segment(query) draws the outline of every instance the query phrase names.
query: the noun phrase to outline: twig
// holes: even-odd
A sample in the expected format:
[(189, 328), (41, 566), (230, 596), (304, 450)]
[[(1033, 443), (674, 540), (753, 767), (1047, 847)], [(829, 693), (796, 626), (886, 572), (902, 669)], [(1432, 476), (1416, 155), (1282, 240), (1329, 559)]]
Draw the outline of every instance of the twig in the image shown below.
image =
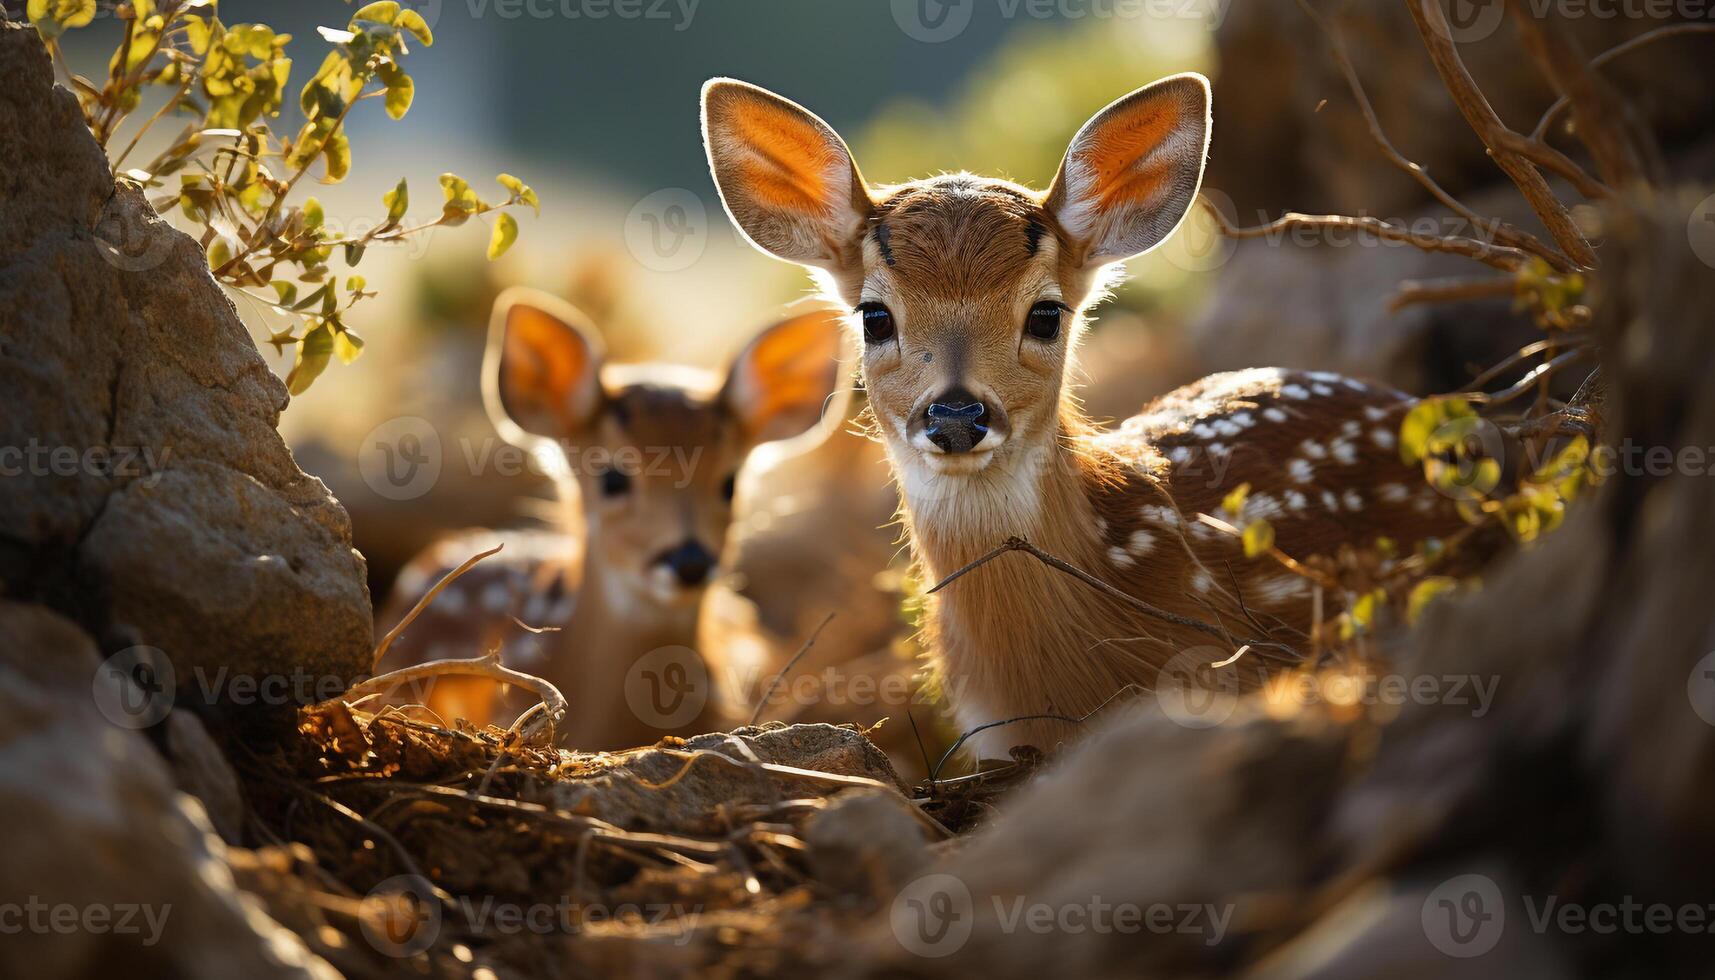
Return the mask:
[(1525, 266), (1532, 255), (1518, 248), (1493, 244), (1469, 237), (1452, 235), (1441, 236), (1420, 234), (1371, 216), (1319, 215), (1288, 212), (1266, 225), (1241, 228), (1234, 226), (1205, 198), (1203, 205), (1215, 218), (1224, 235), (1235, 238), (1269, 237), (1299, 227), (1366, 231), (1381, 239), (1410, 245), (1424, 251), (1462, 255), (1503, 271), (1512, 272)]
[(1591, 175), (1562, 152), (1547, 144), (1508, 130), (1496, 135), (1503, 146), (1565, 179), (1584, 197), (1591, 200), (1605, 199), (1612, 196), (1612, 189)]
[(474, 658), (431, 661), (372, 677), (353, 686), (341, 695), (314, 706), (391, 691), (404, 684), (433, 677), (450, 675), (487, 677), (500, 683), (517, 685), (533, 691), (547, 708), (547, 724), (557, 726), (567, 711), (567, 701), (556, 686), (545, 679), (506, 667), (500, 663), (497, 655), (491, 654)]
[(1489, 223), (1494, 226), (1494, 237), (1499, 244), (1524, 249), (1540, 256), (1563, 271), (1568, 271), (1572, 265), (1565, 255), (1527, 232), (1495, 219), (1485, 220), (1441, 187), (1422, 166), (1404, 156), (1386, 135), (1350, 59), (1342, 36), (1312, 6), (1308, 0), (1298, 0), (1298, 5), (1328, 39), (1332, 53), (1365, 120), (1371, 137), (1394, 164), (1411, 176), (1438, 201), (1476, 227)]
[[(1590, 60), (1589, 67), (1593, 69), (1603, 67), (1620, 56), (1667, 37), (1700, 33), (1715, 33), (1715, 24), (1705, 23), (1680, 23), (1654, 29), (1604, 51)], [(1531, 139), (1545, 143), (1548, 130), (1560, 113), (1572, 105), (1569, 98), (1562, 96), (1548, 107), (1531, 133)]]
[(1497, 165), (1514, 183), (1563, 252), (1581, 267), (1593, 268), (1596, 263), (1593, 251), (1576, 226), (1565, 206), (1560, 202), (1531, 161), (1504, 146), (1496, 134), (1507, 130), (1460, 58), (1452, 39), (1453, 33), (1439, 0), (1406, 0), (1432, 62), (1459, 110), (1490, 152)]
[(476, 554), (462, 563), (437, 582), (383, 638), (373, 653), (371, 671), (377, 671), (384, 656), (395, 640), (445, 587), (483, 560), (503, 550), (504, 542), (487, 551)]
[(1434, 281), (1405, 281), (1389, 299), (1388, 308), (1391, 313), (1413, 305), (1512, 296), (1517, 288), (1514, 279), (1501, 277), (1497, 278), (1440, 280)]
[(799, 649), (770, 681), (768, 687), (762, 694), (747, 724), (753, 726), (757, 724), (770, 697), (793, 668), (811, 649), (822, 631), (835, 616), (836, 612), (830, 611), (811, 633)]
[(1535, 16), (1521, 0), (1510, 0), (1509, 10), (1524, 47), (1532, 55), (1543, 75), (1558, 94), (1570, 100), (1576, 133), (1590, 152), (1598, 170), (1609, 185), (1623, 187), (1649, 180), (1648, 134), (1635, 124), (1631, 110), (1616, 90), (1590, 68), (1563, 20)]
[(1018, 716), (979, 725), (963, 733), (946, 751), (929, 775), (932, 786), (936, 781), (940, 770), (969, 738), (984, 731), (1020, 722), (1036, 720), (1053, 720), (1080, 725), (1104, 709), (1115, 700), (1125, 694), (1142, 691), (1138, 684), (1126, 684), (1090, 711), (1079, 717), (1068, 716), (1055, 713), (1047, 713)]

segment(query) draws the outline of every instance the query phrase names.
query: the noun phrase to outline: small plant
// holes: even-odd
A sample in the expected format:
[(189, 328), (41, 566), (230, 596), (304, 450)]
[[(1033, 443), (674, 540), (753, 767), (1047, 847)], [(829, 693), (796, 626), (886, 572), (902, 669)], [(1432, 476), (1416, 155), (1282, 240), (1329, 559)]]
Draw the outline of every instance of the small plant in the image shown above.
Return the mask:
[[(482, 200), (465, 179), (451, 173), (441, 175), (442, 207), (438, 218), (408, 224), (409, 190), (403, 179), (382, 197), (386, 220), (361, 234), (342, 234), (329, 227), (317, 198), (292, 199), (296, 185), (319, 164), (322, 183), (338, 183), (350, 173), (353, 153), (343, 124), (359, 102), (380, 99), (389, 118), (402, 119), (413, 103), (414, 82), (402, 65), (411, 41), (429, 47), (434, 37), (421, 15), (391, 0), (369, 3), (356, 11), (345, 29), (318, 28), (332, 48), (297, 95), (306, 122), (290, 137), (275, 132), (294, 66), (287, 49), (293, 38), (262, 24), (225, 24), (217, 17), (215, 0), (128, 0), (113, 9), (125, 32), (99, 83), (69, 70), (58, 40), (65, 30), (89, 25), (97, 15), (97, 0), (29, 0), (27, 13), (75, 92), (90, 130), (108, 152), (114, 171), (144, 187), (169, 191), (151, 201), (162, 215), (176, 209), (197, 228), (215, 280), (294, 320), (267, 340), (278, 352), (294, 346), (297, 354), (286, 384), (294, 395), (306, 390), (334, 356), (348, 364), (360, 355), (364, 341), (347, 325), (348, 314), (357, 303), (375, 295), (360, 274), (336, 275), (329, 263), (337, 251), (347, 269), (355, 269), (369, 246), (396, 244), (436, 227), (460, 225), (476, 215), (493, 214), (488, 258), (499, 258), (515, 241), (519, 227), (507, 208), (540, 205), (535, 191), (509, 173), (496, 178), (507, 196), (496, 204)], [(122, 169), (151, 127), (169, 115), (190, 116), (190, 121), (152, 161)], [(116, 138), (151, 86), (167, 91), (166, 103), (139, 124), (115, 154)]]

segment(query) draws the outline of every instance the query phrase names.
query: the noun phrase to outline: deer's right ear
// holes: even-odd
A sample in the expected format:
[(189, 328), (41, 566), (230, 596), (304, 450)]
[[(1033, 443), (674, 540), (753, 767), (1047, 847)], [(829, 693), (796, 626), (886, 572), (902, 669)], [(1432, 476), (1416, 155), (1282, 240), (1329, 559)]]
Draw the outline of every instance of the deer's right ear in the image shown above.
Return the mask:
[(563, 438), (590, 423), (603, 400), (600, 378), (602, 351), (598, 336), (582, 312), (555, 297), (532, 290), (509, 289), (497, 299), (492, 317), (483, 375), (484, 402), (500, 434), (515, 443), (529, 443), (533, 438)]
[(729, 79), (712, 79), (702, 90), (702, 127), (711, 170), (725, 208), (746, 237), (762, 250), (790, 261), (832, 270), (858, 262), (861, 236), (872, 207), (867, 189), (846, 145), (828, 124), (796, 103), (747, 83)]

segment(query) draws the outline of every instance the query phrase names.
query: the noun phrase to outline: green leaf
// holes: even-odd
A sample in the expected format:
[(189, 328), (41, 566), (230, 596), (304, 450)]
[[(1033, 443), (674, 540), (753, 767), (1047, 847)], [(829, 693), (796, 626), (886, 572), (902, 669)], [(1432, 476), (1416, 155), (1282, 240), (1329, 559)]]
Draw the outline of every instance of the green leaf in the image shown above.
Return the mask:
[(394, 24), (400, 29), (408, 32), (426, 47), (433, 45), (433, 36), (429, 26), (418, 11), (411, 9), (406, 9), (401, 12)]
[(480, 206), (481, 202), (465, 180), (457, 175), (450, 173), (443, 173), (439, 179), (444, 194), (447, 210), (474, 213)]
[(403, 219), (408, 209), (409, 203), (407, 180), (402, 177), (394, 189), (384, 194), (383, 199), (384, 205), (387, 209), (387, 219), (389, 224), (396, 224)]
[(362, 7), (353, 14), (350, 29), (354, 31), (359, 30), (358, 21), (368, 21), (389, 25), (394, 24), (400, 12), (400, 4), (394, 0), (378, 0)]
[(1250, 559), (1266, 554), (1273, 548), (1275, 539), (1275, 530), (1267, 520), (1259, 519), (1250, 523), (1243, 532), (1242, 538), (1245, 556)]
[(52, 39), (57, 37), (67, 29), (86, 26), (93, 20), (97, 10), (96, 0), (29, 0), (26, 7), (28, 18), (44, 38)]
[(290, 306), (297, 300), (298, 288), (295, 283), (283, 280), (277, 280), (270, 283), (277, 295), (279, 306)]
[(307, 231), (312, 231), (319, 228), (323, 225), (325, 217), (323, 207), (316, 197), (308, 197), (302, 207), (304, 218), (304, 226)]
[(363, 349), (363, 339), (348, 329), (337, 333), (334, 338), (334, 352), (342, 364), (348, 365), (354, 362), (360, 355)]
[(301, 395), (325, 369), (334, 348), (333, 330), (325, 323), (320, 323), (306, 334), (299, 345), (295, 362), (285, 382), (291, 395)]
[(1366, 633), (1373, 631), (1379, 610), (1386, 597), (1384, 590), (1376, 589), (1362, 595), (1353, 605), (1350, 611), (1352, 623), (1359, 632)]
[(366, 247), (360, 241), (344, 244), (343, 251), (345, 262), (349, 267), (355, 267), (360, 263), (365, 253)]
[(1460, 584), (1456, 579), (1445, 576), (1431, 576), (1417, 583), (1409, 594), (1407, 605), (1407, 623), (1415, 626), (1426, 608), (1436, 597), (1455, 591)]
[(348, 291), (355, 292), (359, 292), (363, 290), (367, 284), (366, 279), (362, 276), (357, 275), (347, 276), (346, 285)]
[(380, 64), (376, 73), (385, 86), (385, 108), (389, 116), (396, 120), (403, 118), (411, 106), (414, 95), (414, 81), (394, 61), (385, 61)]
[(503, 212), (496, 215), (487, 252), (488, 259), (492, 261), (503, 255), (511, 246), (516, 239), (518, 232), (517, 223), (510, 214)]
[(533, 189), (511, 174), (502, 173), (497, 176), (497, 181), (508, 190), (513, 199), (531, 206), (538, 216), (540, 212), (539, 198)]
[(342, 180), (349, 172), (351, 164), (350, 144), (343, 128), (334, 130), (327, 140), (322, 152), (326, 162), (326, 182), (333, 183)]

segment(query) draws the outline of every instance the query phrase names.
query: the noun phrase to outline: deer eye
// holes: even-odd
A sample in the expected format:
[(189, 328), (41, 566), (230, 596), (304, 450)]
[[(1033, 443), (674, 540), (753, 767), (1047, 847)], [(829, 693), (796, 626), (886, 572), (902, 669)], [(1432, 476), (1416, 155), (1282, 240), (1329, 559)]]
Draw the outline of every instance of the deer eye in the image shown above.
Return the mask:
[(736, 488), (736, 474), (731, 474), (724, 479), (721, 485), (720, 491), (723, 499), (728, 502), (732, 501), (734, 497)]
[(861, 320), (866, 343), (873, 344), (883, 343), (895, 337), (896, 329), (892, 314), (883, 304), (876, 302), (865, 302), (856, 307)]
[(1043, 301), (1035, 304), (1028, 313), (1025, 328), (1026, 333), (1035, 338), (1046, 341), (1052, 341), (1059, 335), (1063, 314), (1067, 309), (1063, 304), (1056, 301)]
[(611, 468), (604, 471), (600, 476), (600, 489), (603, 496), (609, 498), (617, 497), (626, 493), (630, 490), (632, 481), (629, 475), (620, 470)]

